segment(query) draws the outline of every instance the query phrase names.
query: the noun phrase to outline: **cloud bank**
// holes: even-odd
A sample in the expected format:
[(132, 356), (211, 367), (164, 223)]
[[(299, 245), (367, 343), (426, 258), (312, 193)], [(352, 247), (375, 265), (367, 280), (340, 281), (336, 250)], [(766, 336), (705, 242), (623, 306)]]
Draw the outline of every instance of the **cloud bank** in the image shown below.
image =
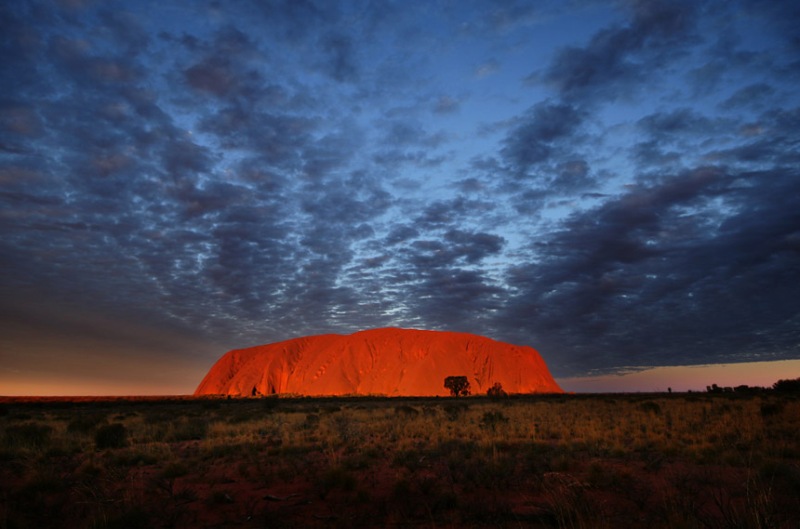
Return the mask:
[[(0, 322), (7, 332), (2, 354), (19, 376), (33, 376), (45, 364), (98, 352), (111, 358), (154, 356), (167, 364), (196, 360), (200, 372), (224, 350), (311, 334), (396, 326), (471, 332), (538, 348), (556, 376), (573, 376), (651, 366), (798, 358), (800, 354), (800, 99), (797, 95), (800, 9), (786, 3), (738, 2), (478, 3), (401, 6), (381, 2), (106, 3), (14, 0), (0, 8), (0, 226)], [(44, 333), (62, 345), (43, 360), (33, 344)]]

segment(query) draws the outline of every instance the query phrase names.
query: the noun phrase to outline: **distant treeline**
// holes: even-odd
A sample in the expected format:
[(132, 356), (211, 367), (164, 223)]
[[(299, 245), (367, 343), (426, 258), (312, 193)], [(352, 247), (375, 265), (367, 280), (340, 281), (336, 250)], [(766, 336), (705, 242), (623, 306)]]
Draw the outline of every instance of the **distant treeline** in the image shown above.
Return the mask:
[(758, 386), (741, 385), (733, 387), (728, 386), (723, 387), (713, 384), (706, 388), (707, 392), (712, 393), (727, 393), (731, 392), (740, 393), (755, 393), (771, 391), (779, 393), (796, 393), (800, 394), (800, 378), (795, 379), (779, 380), (769, 388)]

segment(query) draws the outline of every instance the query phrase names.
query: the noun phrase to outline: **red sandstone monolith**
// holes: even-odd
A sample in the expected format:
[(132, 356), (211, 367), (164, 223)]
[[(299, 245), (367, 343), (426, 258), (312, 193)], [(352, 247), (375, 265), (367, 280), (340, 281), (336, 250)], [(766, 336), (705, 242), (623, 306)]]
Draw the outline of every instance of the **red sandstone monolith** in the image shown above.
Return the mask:
[(538, 352), (531, 347), (514, 345), (467, 333), (387, 328), (362, 331), (349, 335), (317, 335), (231, 351), (222, 356), (213, 366), (195, 391), (195, 395), (222, 395), (245, 396), (284, 394), (316, 396), (341, 395), (444, 396), (450, 393), (444, 386), (446, 376), (468, 376), (472, 394), (483, 394), (498, 381), (506, 392), (519, 394), (538, 393), (562, 393)]

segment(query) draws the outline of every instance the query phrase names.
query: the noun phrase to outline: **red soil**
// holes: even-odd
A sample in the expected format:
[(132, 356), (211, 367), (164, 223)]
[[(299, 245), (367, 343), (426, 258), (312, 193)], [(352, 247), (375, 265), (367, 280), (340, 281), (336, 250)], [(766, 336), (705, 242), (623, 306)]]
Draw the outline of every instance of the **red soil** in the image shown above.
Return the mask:
[[(636, 461), (585, 458), (583, 454), (573, 454), (569, 470), (525, 473), (510, 466), (504, 470), (515, 477), (508, 480), (494, 467), (476, 467), (474, 462), (448, 460), (447, 456), (413, 458), (410, 469), (396, 461), (396, 454), (389, 446), (364, 469), (348, 470), (332, 460), (355, 460), (359, 457), (338, 452), (312, 452), (292, 462), (282, 459), (279, 449), (233, 454), (203, 464), (202, 471), (187, 466), (188, 473), (175, 478), (164, 477), (163, 465), (139, 465), (105, 474), (110, 454), (79, 455), (70, 465), (78, 469), (59, 478), (68, 484), (68, 493), (36, 488), (35, 499), (24, 499), (23, 504), (38, 503), (42, 510), (21, 515), (19, 505), (13, 508), (15, 519), (56, 522), (46, 514), (48, 507), (61, 515), (54, 527), (87, 527), (86, 520), (121, 517), (126, 513), (144, 513), (148, 526), (137, 518), (131, 527), (221, 528), (226, 527), (293, 527), (316, 528), (347, 527), (515, 527), (537, 529), (556, 527), (614, 527), (618, 528), (659, 527), (696, 527), (695, 519), (710, 527), (722, 527), (727, 516), (744, 516), (748, 511), (744, 502), (748, 480), (747, 469), (671, 462), (652, 470)], [(170, 445), (179, 459), (196, 461), (200, 454), (199, 442), (184, 442)], [(20, 491), (25, 479), (0, 466), (0, 477), (11, 491)], [(796, 526), (779, 515), (770, 527), (787, 528)], [(780, 512), (786, 512), (788, 491), (779, 491)], [(525, 458), (499, 454), (500, 461), (519, 461), (520, 466)], [(0, 500), (0, 518), (10, 507)], [(100, 472), (104, 479), (93, 479), (86, 472)], [(463, 466), (480, 476), (460, 473)], [(119, 519), (114, 527), (129, 526)]]
[(445, 396), (450, 392), (442, 385), (446, 376), (467, 376), (474, 394), (483, 393), (498, 381), (508, 393), (562, 393), (538, 352), (531, 347), (513, 345), (466, 333), (387, 328), (362, 331), (346, 336), (333, 334), (304, 337), (271, 344), (230, 351), (217, 361), (195, 391), (195, 396), (216, 394), (242, 396), (280, 394), (292, 394), (316, 396), (332, 395)]

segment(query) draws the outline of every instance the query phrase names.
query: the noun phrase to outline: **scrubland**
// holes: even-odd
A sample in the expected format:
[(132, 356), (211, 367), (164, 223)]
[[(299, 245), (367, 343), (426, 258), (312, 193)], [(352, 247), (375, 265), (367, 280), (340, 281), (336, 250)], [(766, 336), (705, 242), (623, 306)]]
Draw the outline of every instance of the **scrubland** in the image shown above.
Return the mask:
[(0, 405), (0, 529), (38, 527), (113, 528), (187, 527), (358, 527), (689, 528), (797, 528), (800, 524), (800, 399), (764, 391), (758, 394), (549, 395), (500, 398), (347, 398), (177, 399), (93, 402), (24, 402), (10, 398)]

